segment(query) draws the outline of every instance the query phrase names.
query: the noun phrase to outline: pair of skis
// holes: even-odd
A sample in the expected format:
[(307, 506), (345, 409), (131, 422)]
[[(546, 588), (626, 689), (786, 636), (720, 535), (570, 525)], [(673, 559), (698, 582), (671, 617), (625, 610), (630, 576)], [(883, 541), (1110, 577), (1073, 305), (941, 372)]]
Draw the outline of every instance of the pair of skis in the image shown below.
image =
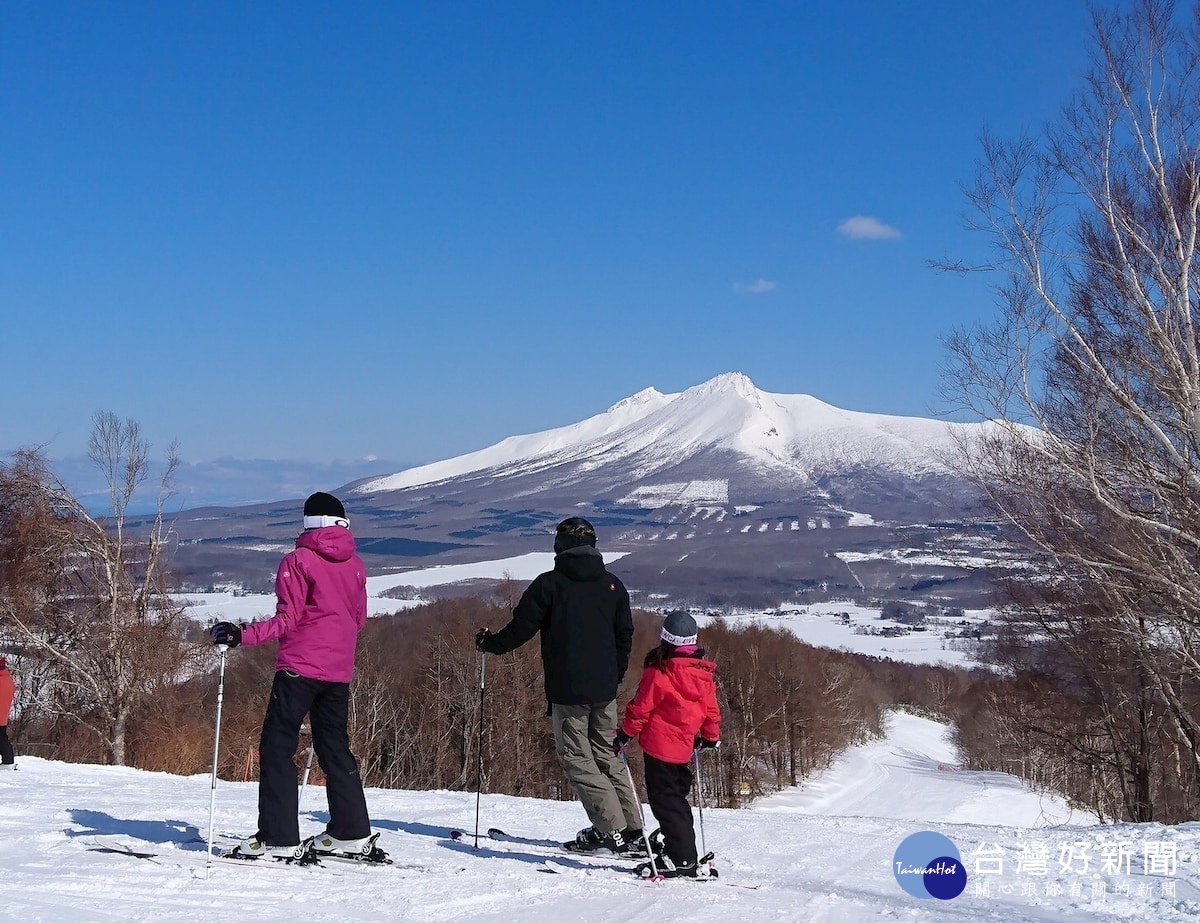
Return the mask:
[(308, 837), (297, 848), (294, 855), (289, 857), (247, 855), (242, 853), (240, 845), (221, 852), (223, 858), (258, 862), (265, 858), (301, 866), (320, 865), (325, 859), (368, 865), (393, 865), (393, 860), (377, 844), (380, 834), (377, 832), (372, 834), (358, 850), (351, 852), (336, 850), (327, 850), (318, 848), (315, 837)]
[(374, 833), (360, 851), (353, 853), (317, 851), (313, 848), (314, 838), (310, 837), (302, 843), (294, 857), (252, 856), (242, 854), (239, 846), (235, 845), (212, 853), (197, 854), (175, 850), (168, 852), (154, 850), (141, 843), (133, 844), (115, 836), (97, 836), (90, 839), (95, 850), (158, 863), (165, 859), (175, 861), (187, 857), (204, 855), (206, 862), (217, 861), (245, 866), (279, 869), (295, 866), (306, 867), (322, 865), (326, 860), (359, 865), (390, 865), (399, 868), (426, 870), (426, 866), (404, 864), (398, 865), (376, 844), (380, 833)]
[[(511, 835), (499, 828), (493, 827), (487, 830), (487, 839), (497, 842), (505, 842), (539, 850), (553, 851), (555, 855), (544, 860), (541, 867), (546, 871), (558, 874), (565, 874), (591, 878), (602, 872), (617, 871), (628, 871), (624, 868), (610, 865), (599, 867), (595, 866), (581, 867), (569, 864), (556, 856), (565, 852), (573, 856), (604, 858), (608, 856), (591, 853), (572, 852), (559, 842)], [(696, 877), (669, 875), (642, 875), (639, 869), (628, 869), (629, 875), (628, 880), (634, 883), (663, 881), (676, 879), (699, 882), (715, 880), (719, 877), (716, 869), (710, 867), (715, 855), (709, 852), (697, 864), (708, 866), (708, 874)], [(450, 832), (451, 839), (461, 843), (469, 839), (472, 835), (456, 828)], [(720, 883), (738, 887), (756, 888), (756, 886), (724, 881)], [(624, 857), (613, 855), (619, 859)]]

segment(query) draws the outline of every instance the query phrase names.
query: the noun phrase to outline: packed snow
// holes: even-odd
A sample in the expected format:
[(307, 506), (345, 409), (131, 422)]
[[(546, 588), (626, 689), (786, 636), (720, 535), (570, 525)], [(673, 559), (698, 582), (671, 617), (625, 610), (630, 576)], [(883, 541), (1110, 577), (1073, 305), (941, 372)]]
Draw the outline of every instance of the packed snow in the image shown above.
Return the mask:
[[(553, 847), (587, 822), (579, 804), (483, 794), (480, 807), (481, 827), (497, 826), (530, 842), (475, 841), (475, 792), (367, 790), (373, 826), (396, 865), (373, 867), (328, 861), (319, 868), (208, 859), (210, 776), (180, 777), (125, 768), (69, 764), (18, 755), (18, 771), (0, 772), (0, 875), (4, 918), (25, 921), (235, 920), (591, 921), (645, 919), (660, 922), (749, 920), (860, 921), (1183, 921), (1200, 915), (1199, 824), (1165, 827), (1153, 824), (1102, 826), (1003, 774), (964, 771), (958, 767), (942, 726), (909, 714), (894, 714), (886, 738), (851, 750), (805, 784), (740, 809), (703, 809), (703, 844), (716, 853), (720, 878), (706, 882), (641, 882), (628, 873), (629, 860), (568, 855)], [(963, 892), (950, 900), (914, 897), (901, 888), (892, 866), (900, 843), (924, 830), (950, 838), (968, 876)], [(257, 784), (220, 780), (215, 791), (215, 831), (222, 842), (254, 830)], [(315, 835), (327, 820), (322, 790), (309, 786), (301, 806), (301, 830)], [(108, 851), (119, 845), (152, 855), (143, 859)], [(551, 874), (543, 863), (552, 858), (563, 871)], [(455, 827), (468, 833), (460, 842), (450, 838)]]

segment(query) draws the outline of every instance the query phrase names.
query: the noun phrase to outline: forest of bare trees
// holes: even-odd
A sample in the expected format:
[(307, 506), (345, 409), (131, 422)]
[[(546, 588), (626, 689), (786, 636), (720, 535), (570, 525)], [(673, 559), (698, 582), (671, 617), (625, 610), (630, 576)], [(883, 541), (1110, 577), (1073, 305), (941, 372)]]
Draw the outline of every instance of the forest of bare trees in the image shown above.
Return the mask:
[[(411, 789), (475, 789), (478, 760), (480, 656), (473, 647), (474, 633), (481, 624), (503, 624), (510, 610), (487, 600), (464, 598), (440, 601), (393, 616), (373, 618), (362, 634), (351, 703), (351, 740), (367, 785)], [(870, 679), (870, 666), (851, 655), (811, 648), (786, 632), (753, 626), (736, 630), (718, 621), (703, 628), (702, 642), (718, 663), (719, 695), (725, 718), (721, 747), (709, 765), (707, 796), (716, 804), (733, 805), (798, 782), (848, 746), (879, 732), (887, 698)], [(489, 657), (483, 720), (484, 790), (551, 799), (573, 798), (555, 756), (535, 643), (503, 657)], [(186, 774), (207, 771), (211, 755), (215, 679), (209, 671), (144, 703), (130, 724), (130, 762), (140, 767)], [(219, 774), (226, 779), (256, 778), (254, 753), (273, 673), (273, 646), (230, 652), (227, 664)], [(24, 715), (19, 737), (48, 755), (83, 761), (104, 756), (92, 740), (31, 707)], [(637, 612), (634, 657), (619, 696), (622, 705), (631, 698), (640, 676), (641, 656), (656, 644), (661, 617)], [(637, 747), (631, 749), (635, 772), (640, 774)]]

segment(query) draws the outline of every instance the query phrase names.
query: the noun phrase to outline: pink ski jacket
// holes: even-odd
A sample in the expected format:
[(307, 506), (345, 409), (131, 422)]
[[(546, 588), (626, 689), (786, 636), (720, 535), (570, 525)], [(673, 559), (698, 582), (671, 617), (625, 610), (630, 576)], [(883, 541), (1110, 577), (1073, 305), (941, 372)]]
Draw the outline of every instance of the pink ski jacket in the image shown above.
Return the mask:
[(296, 539), (296, 549), (282, 559), (275, 582), (277, 605), (275, 615), (268, 620), (249, 624), (242, 629), (242, 643), (251, 646), (279, 639), (275, 669), (289, 671), (311, 679), (348, 683), (352, 679), (357, 636), (367, 619), (366, 570), (357, 553), (353, 534), (343, 526), (328, 526), (303, 532)]

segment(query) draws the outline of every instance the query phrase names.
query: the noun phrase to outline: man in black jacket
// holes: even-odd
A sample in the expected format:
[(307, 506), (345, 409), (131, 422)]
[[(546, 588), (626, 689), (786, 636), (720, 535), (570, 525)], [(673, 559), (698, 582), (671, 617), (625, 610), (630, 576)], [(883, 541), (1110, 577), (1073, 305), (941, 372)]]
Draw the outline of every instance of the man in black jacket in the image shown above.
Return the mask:
[(633, 630), (628, 593), (619, 579), (607, 571), (596, 547), (596, 531), (588, 521), (574, 516), (559, 523), (555, 532), (555, 568), (537, 577), (524, 592), (507, 626), (495, 633), (481, 628), (476, 637), (476, 649), (499, 655), (518, 648), (540, 632), (546, 696), (550, 706), (557, 756), (592, 824), (564, 846), (581, 851), (605, 849), (622, 854), (642, 838), (639, 806), (624, 767), (611, 748), (617, 725), (616, 693), (629, 661)]

